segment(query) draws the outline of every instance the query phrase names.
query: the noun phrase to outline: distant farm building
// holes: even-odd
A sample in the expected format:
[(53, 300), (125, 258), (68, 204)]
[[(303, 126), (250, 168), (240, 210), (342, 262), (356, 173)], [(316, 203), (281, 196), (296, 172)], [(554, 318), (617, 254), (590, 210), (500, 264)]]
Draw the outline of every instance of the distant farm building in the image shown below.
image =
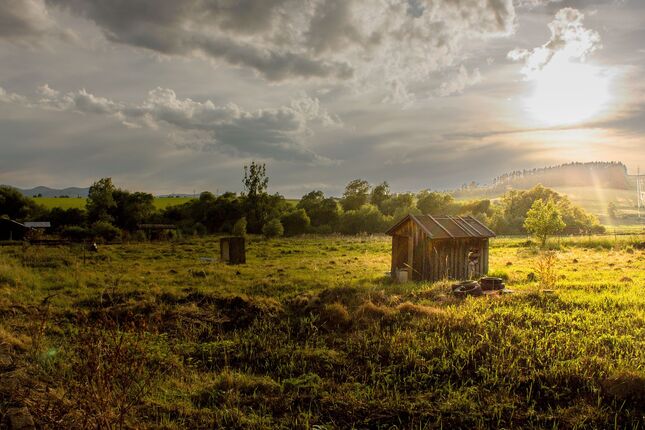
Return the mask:
[(21, 240), (25, 239), (30, 231), (30, 228), (19, 222), (6, 218), (0, 218), (0, 241), (12, 241)]
[(46, 229), (51, 228), (51, 223), (48, 221), (37, 221), (35, 222), (25, 222), (24, 225), (29, 228), (45, 230)]
[(474, 217), (415, 215), (408, 215), (388, 230), (387, 234), (392, 236), (392, 251), (391, 274), (393, 278), (403, 281), (407, 279), (418, 281), (437, 281), (441, 279), (450, 279), (463, 280), (483, 275), (488, 272), (489, 260), (489, 239), (496, 234)]

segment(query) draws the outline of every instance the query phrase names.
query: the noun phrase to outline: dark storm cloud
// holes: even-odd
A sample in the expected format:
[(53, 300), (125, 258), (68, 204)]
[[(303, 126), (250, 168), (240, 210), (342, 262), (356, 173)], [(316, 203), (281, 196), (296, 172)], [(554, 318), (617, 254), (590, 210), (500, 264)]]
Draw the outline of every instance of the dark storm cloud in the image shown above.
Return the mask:
[(61, 29), (50, 15), (45, 5), (43, 0), (4, 0), (0, 2), (0, 40), (4, 40), (17, 43), (38, 44), (45, 38), (49, 37), (70, 39), (72, 36), (72, 31)]

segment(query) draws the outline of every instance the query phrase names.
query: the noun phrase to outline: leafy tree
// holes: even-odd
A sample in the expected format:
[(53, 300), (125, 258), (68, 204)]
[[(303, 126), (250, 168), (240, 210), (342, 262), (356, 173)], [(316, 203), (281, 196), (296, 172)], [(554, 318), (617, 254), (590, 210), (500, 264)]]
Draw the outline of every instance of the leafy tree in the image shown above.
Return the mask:
[(262, 229), (262, 233), (268, 238), (279, 237), (284, 234), (284, 229), (279, 219), (273, 218), (264, 225)]
[(102, 178), (91, 185), (86, 204), (86, 206), (89, 222), (105, 221), (110, 222), (114, 219), (110, 214), (116, 206), (116, 202), (113, 195), (116, 189), (112, 182), (111, 178)]
[(398, 193), (383, 201), (380, 208), (381, 212), (386, 215), (394, 215), (401, 216), (410, 213), (416, 213), (418, 212), (415, 207), (415, 196), (411, 193)]
[(339, 228), (340, 232), (346, 234), (373, 233), (383, 233), (392, 222), (392, 217), (383, 215), (374, 205), (364, 205), (357, 210), (346, 211), (340, 216)]
[(390, 188), (388, 183), (385, 181), (380, 184), (374, 187), (371, 192), (370, 199), (370, 203), (374, 205), (378, 208), (383, 212), (382, 208), (382, 204), (390, 197)]
[(64, 209), (57, 207), (51, 209), (49, 216), (52, 226), (55, 229), (60, 230), (67, 226), (83, 226), (86, 222), (86, 214), (85, 210), (78, 208), (72, 208)]
[(310, 220), (305, 210), (303, 209), (296, 209), (283, 215), (280, 220), (284, 228), (284, 233), (288, 236), (302, 234), (306, 233), (310, 225)]
[(333, 198), (325, 198), (323, 192), (317, 190), (309, 193), (302, 197), (298, 203), (296, 208), (304, 209), (310, 219), (311, 225), (314, 227), (318, 227), (323, 225), (327, 225), (333, 228), (336, 224), (339, 218), (340, 212), (340, 208), (338, 202)]
[(246, 234), (247, 222), (245, 217), (240, 217), (242, 218), (238, 219), (233, 226), (232, 233), (233, 235), (242, 237), (246, 236)]
[(270, 207), (270, 200), (267, 191), (269, 178), (266, 173), (266, 166), (263, 164), (258, 164), (253, 161), (250, 166), (244, 166), (244, 176), (243, 183), (244, 187), (245, 209), (249, 230), (254, 233), (258, 233), (269, 217)]
[(356, 210), (368, 203), (370, 190), (370, 185), (366, 180), (356, 179), (349, 182), (346, 186), (341, 203), (345, 211)]
[(31, 220), (35, 220), (46, 215), (47, 211), (43, 206), (39, 205), (32, 199), (23, 195), (21, 192), (14, 188), (8, 186), (0, 185), (0, 216), (5, 216), (18, 221)]
[(437, 192), (435, 191), (423, 190), (417, 194), (417, 207), (423, 214), (436, 215), (442, 215), (453, 214), (454, 210), (454, 199), (450, 194)]
[(557, 207), (566, 225), (567, 232), (572, 233), (601, 232), (605, 229), (600, 225), (596, 217), (571, 203), (569, 199), (550, 189), (538, 185), (529, 190), (511, 190), (502, 197), (501, 203), (493, 209), (491, 219), (491, 228), (498, 233), (513, 234), (521, 234), (524, 229), (524, 222), (531, 207), (536, 200), (553, 201)]
[(132, 231), (136, 230), (138, 225), (149, 219), (155, 213), (154, 198), (152, 194), (141, 192), (137, 192), (131, 193), (125, 190), (117, 189), (112, 194), (114, 200), (116, 204), (110, 213), (114, 221), (115, 225), (125, 230)]
[(121, 231), (110, 223), (106, 221), (98, 221), (93, 224), (91, 229), (92, 233), (95, 238), (100, 239), (106, 242), (111, 242), (121, 237)]
[(563, 230), (566, 224), (563, 220), (558, 208), (553, 200), (549, 200), (545, 203), (542, 199), (538, 199), (533, 204), (527, 213), (524, 223), (524, 227), (526, 231), (535, 235), (541, 242), (542, 247), (545, 246), (548, 236), (555, 234)]

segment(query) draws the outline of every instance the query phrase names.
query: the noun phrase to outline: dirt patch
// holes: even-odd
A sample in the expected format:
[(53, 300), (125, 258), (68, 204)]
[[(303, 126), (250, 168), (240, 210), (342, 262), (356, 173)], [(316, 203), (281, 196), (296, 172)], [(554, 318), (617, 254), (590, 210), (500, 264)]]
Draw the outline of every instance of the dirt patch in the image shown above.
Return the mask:
[(645, 375), (634, 371), (622, 371), (614, 374), (603, 381), (602, 386), (605, 392), (616, 399), (620, 401), (643, 405), (645, 402)]

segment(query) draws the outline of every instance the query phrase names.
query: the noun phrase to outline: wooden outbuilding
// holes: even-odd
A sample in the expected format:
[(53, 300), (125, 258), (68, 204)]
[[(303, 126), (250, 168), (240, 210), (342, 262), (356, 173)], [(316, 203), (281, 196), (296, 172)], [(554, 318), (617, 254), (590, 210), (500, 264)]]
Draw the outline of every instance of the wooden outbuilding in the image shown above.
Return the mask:
[(473, 216), (449, 216), (407, 215), (388, 230), (387, 234), (392, 236), (392, 250), (391, 277), (402, 281), (409, 280), (434, 282), (443, 279), (464, 280), (484, 275), (488, 272), (489, 260), (489, 239), (496, 234)]
[(23, 224), (13, 220), (6, 218), (0, 218), (0, 241), (16, 241), (25, 239), (28, 235), (31, 229)]
[(220, 239), (220, 260), (232, 264), (243, 264), (246, 262), (245, 253), (245, 241), (244, 237), (225, 237)]

